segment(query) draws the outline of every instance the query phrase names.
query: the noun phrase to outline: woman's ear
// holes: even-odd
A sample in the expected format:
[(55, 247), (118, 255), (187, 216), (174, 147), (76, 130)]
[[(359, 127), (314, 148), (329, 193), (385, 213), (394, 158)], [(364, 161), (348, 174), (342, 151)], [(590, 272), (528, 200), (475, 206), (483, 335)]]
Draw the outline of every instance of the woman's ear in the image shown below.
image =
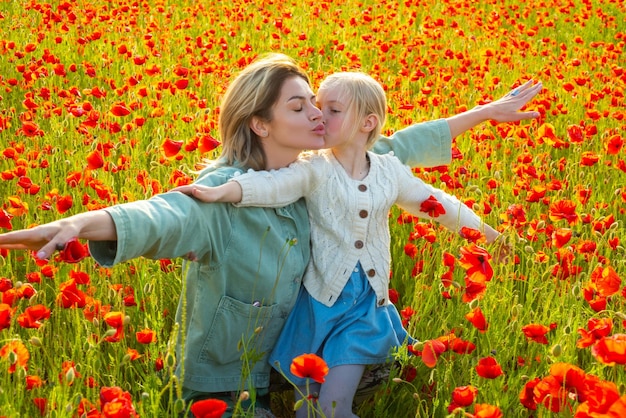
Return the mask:
[(361, 125), (361, 130), (368, 133), (374, 130), (377, 126), (379, 121), (377, 116), (373, 113), (368, 115), (363, 119), (362, 127)]
[(262, 138), (266, 138), (269, 134), (269, 130), (266, 121), (256, 116), (253, 116), (250, 122), (250, 129), (257, 135)]

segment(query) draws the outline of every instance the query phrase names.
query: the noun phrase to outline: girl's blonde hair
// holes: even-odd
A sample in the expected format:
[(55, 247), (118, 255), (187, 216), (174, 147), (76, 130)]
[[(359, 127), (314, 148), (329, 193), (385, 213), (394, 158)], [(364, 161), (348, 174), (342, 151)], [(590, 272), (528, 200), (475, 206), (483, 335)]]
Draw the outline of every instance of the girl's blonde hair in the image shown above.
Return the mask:
[[(339, 91), (347, 107), (348, 112), (352, 112), (357, 120), (361, 120), (370, 114), (374, 114), (377, 118), (378, 122), (375, 128), (369, 133), (366, 145), (367, 148), (371, 147), (380, 136), (383, 127), (386, 121), (387, 109), (386, 94), (380, 83), (367, 74), (359, 72), (339, 72), (327, 76), (320, 84), (319, 91), (327, 89), (333, 89)], [(356, 135), (359, 125), (353, 127), (351, 136)]]
[(276, 53), (267, 55), (249, 65), (240, 72), (227, 89), (221, 103), (218, 124), (222, 142), (222, 150), (220, 163), (229, 165), (238, 164), (258, 170), (264, 169), (266, 164), (266, 157), (260, 139), (249, 125), (253, 117), (257, 117), (265, 121), (271, 121), (273, 117), (272, 110), (280, 95), (282, 87), (285, 81), (293, 77), (300, 77), (310, 85), (308, 77), (304, 71), (288, 56)]

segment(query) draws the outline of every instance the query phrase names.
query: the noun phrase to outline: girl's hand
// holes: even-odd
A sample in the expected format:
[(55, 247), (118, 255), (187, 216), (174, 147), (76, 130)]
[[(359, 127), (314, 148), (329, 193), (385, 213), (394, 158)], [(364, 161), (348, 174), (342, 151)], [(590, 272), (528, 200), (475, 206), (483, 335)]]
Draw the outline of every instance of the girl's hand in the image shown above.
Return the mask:
[(170, 190), (170, 192), (179, 192), (195, 198), (203, 202), (212, 203), (218, 201), (218, 197), (216, 192), (216, 188), (207, 186), (194, 184), (190, 184), (176, 187)]
[(507, 263), (513, 261), (514, 255), (514, 248), (509, 238), (501, 234), (495, 241), (493, 244), (492, 256), (494, 261), (498, 263)]
[(483, 110), (487, 116), (488, 119), (493, 120), (499, 123), (504, 122), (512, 122), (539, 117), (539, 112), (534, 111), (518, 112), (522, 107), (536, 96), (542, 90), (542, 83), (533, 84), (533, 79), (512, 90), (504, 96), (497, 100), (489, 103), (483, 106)]

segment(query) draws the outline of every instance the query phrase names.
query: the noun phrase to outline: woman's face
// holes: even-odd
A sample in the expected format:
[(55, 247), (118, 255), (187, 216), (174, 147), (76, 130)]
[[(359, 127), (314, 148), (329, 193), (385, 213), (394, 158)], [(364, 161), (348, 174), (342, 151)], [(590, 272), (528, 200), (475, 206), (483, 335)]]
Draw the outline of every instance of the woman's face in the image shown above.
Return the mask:
[(257, 131), (260, 136), (268, 162), (267, 169), (278, 168), (287, 165), (295, 160), (300, 152), (304, 150), (316, 150), (324, 147), (325, 126), (322, 122), (322, 113), (316, 106), (315, 95), (304, 79), (295, 76), (286, 80), (282, 86), (279, 98), (272, 108), (273, 120), (260, 123), (261, 132)]

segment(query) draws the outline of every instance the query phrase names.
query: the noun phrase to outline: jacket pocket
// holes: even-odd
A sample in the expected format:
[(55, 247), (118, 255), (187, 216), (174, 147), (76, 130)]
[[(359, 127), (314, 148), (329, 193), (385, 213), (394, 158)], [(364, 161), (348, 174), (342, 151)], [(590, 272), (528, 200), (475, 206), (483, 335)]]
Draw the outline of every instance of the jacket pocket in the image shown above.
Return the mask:
[(244, 355), (250, 359), (265, 359), (274, 346), (286, 319), (286, 315), (281, 313), (277, 305), (259, 306), (242, 302), (227, 296), (223, 296), (220, 301), (212, 323), (199, 355), (199, 362), (225, 364), (240, 361)]

